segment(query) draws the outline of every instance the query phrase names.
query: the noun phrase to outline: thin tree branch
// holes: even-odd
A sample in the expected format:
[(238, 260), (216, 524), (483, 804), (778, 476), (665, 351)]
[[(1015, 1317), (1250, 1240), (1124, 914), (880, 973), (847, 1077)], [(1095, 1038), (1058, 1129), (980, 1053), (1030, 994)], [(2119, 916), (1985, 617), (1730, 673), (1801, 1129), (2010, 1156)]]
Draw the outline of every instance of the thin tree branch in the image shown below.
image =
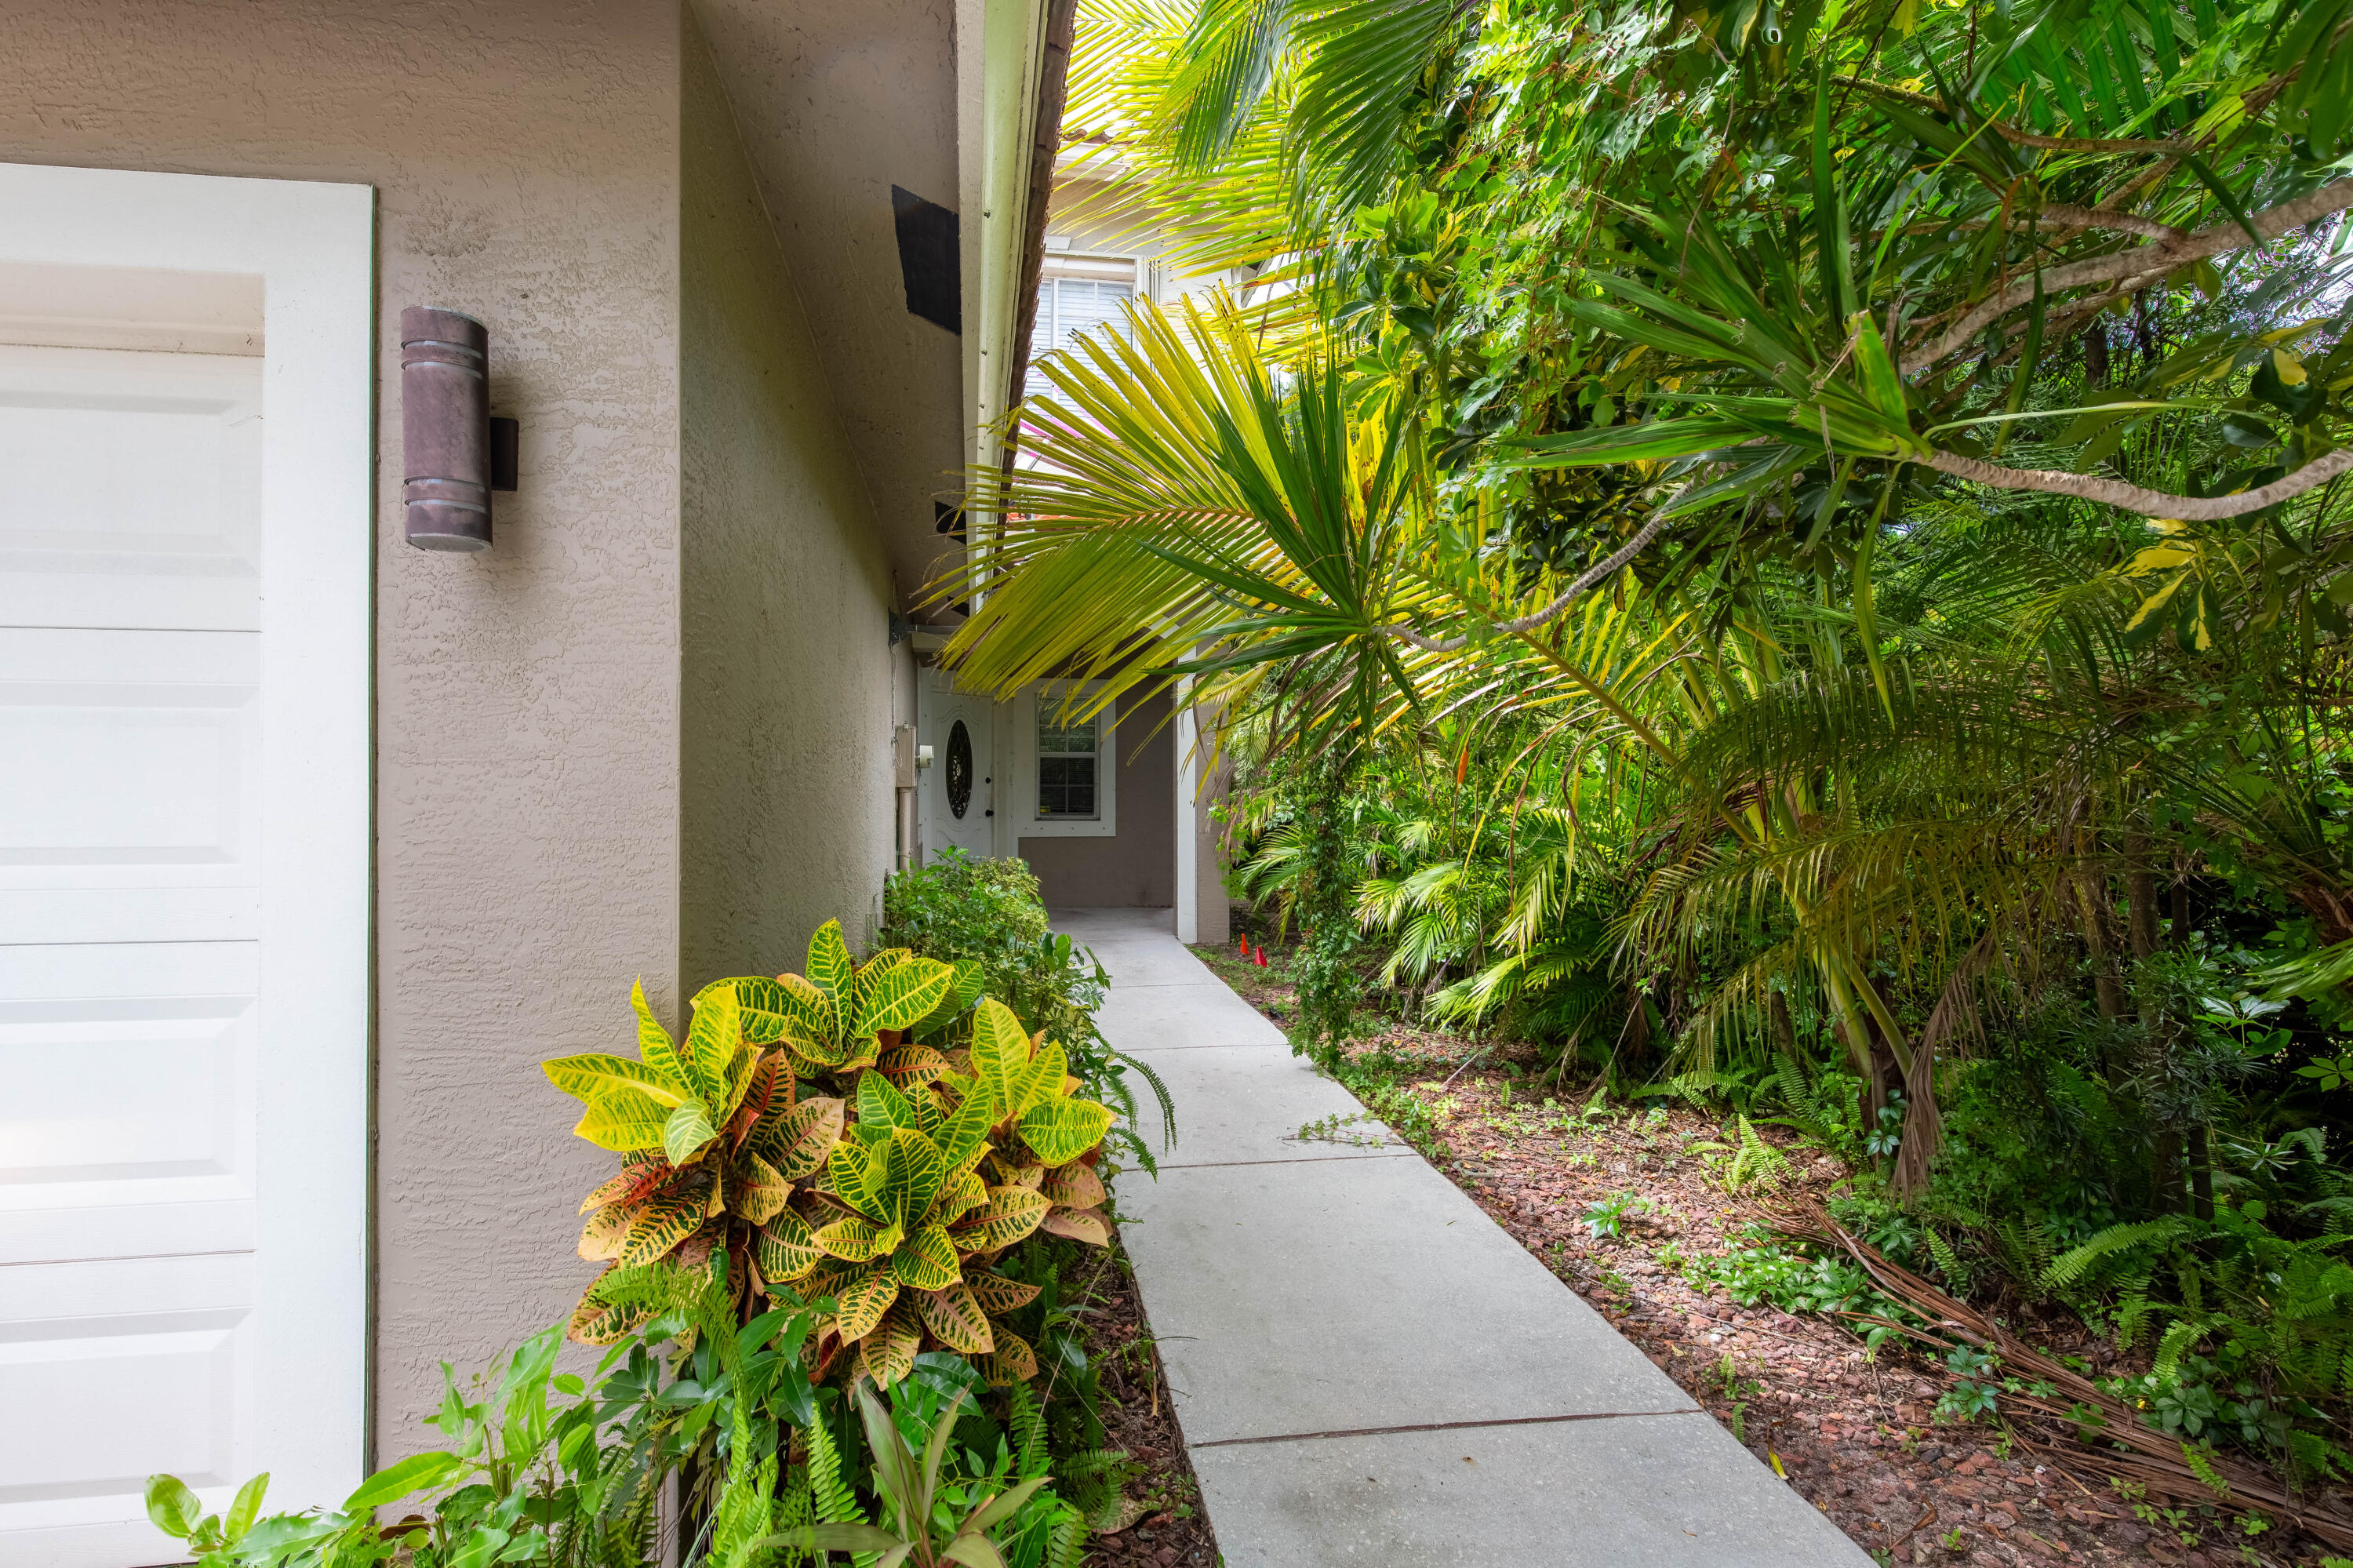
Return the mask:
[(2189, 238), (2189, 231), (2154, 220), (2122, 213), (2064, 204), (2047, 204), (2040, 209), (2040, 221), (2049, 228), (2097, 228), (2133, 233), (2161, 241), (2177, 242)]
[[(2175, 240), (2160, 240), (2125, 251), (2095, 257), (2045, 270), (2041, 281), (2045, 293), (2116, 281), (2152, 278), (2189, 262), (2248, 248), (2319, 218), (2353, 207), (2353, 178), (2337, 180), (2297, 198), (2252, 216), (2253, 237), (2234, 220), (2225, 221)], [(1901, 366), (1906, 375), (1926, 369), (1964, 346), (1987, 323), (2032, 298), (2035, 284), (2031, 276), (2008, 285), (1971, 310), (1924, 348), (1905, 356)]]
[(2170, 494), (2098, 476), (2055, 471), (2010, 468), (1946, 451), (1933, 451), (1922, 461), (1939, 471), (1993, 487), (2061, 494), (2111, 504), (2149, 516), (2192, 522), (2212, 522), (2244, 515), (2294, 497), (2353, 469), (2353, 447), (2341, 448), (2267, 485), (2225, 496), (2206, 498)]
[[(1575, 601), (1633, 559), (1662, 529), (1671, 502), (1657, 508), (1643, 527), (1620, 549), (1582, 574), (1545, 608), (1527, 616), (1495, 625), (1494, 630), (1509, 636), (1536, 629), (1565, 612)], [(1388, 636), (1425, 651), (1440, 653), (1457, 652), (1468, 645), (1469, 635), (1433, 641), (1403, 625), (1390, 625), (1377, 629)]]

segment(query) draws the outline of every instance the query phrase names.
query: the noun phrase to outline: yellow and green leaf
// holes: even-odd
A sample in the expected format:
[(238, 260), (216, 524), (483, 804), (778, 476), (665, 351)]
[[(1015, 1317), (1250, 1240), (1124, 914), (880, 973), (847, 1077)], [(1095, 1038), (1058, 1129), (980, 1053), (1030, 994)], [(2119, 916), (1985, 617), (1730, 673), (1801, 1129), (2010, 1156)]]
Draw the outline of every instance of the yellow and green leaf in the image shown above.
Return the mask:
[(1109, 1107), (1099, 1103), (1058, 1096), (1042, 1101), (1020, 1117), (1018, 1125), (1021, 1137), (1048, 1166), (1060, 1166), (1074, 1160), (1100, 1143), (1112, 1124), (1113, 1114)]
[[(911, 1230), (925, 1217), (949, 1171), (937, 1145), (921, 1132), (899, 1127), (875, 1152), (882, 1163), (883, 1180), (875, 1196), (878, 1216)], [(872, 1183), (872, 1169), (870, 1165), (869, 1181)]]
[(614, 1261), (624, 1267), (649, 1264), (670, 1252), (700, 1229), (706, 1221), (707, 1187), (684, 1185), (655, 1195), (638, 1213)]
[(872, 1266), (820, 1256), (819, 1261), (808, 1273), (793, 1282), (795, 1291), (804, 1302), (811, 1302), (828, 1296), (836, 1297), (867, 1274)]
[(807, 979), (792, 973), (777, 977), (783, 1015), (781, 1041), (794, 1055), (823, 1066), (840, 1061), (845, 1054), (839, 1012), (833, 1000)]
[(941, 1342), (952, 1350), (967, 1356), (987, 1354), (995, 1348), (990, 1325), (979, 1301), (965, 1285), (959, 1283), (915, 1298), (923, 1321)]
[(966, 1171), (978, 1163), (990, 1150), (986, 1138), (998, 1116), (993, 1092), (985, 1082), (976, 1082), (935, 1138), (951, 1170)]
[(920, 1319), (908, 1301), (902, 1299), (894, 1305), (880, 1324), (860, 1340), (860, 1361), (864, 1372), (884, 1389), (911, 1374), (923, 1333)]
[(1108, 1246), (1112, 1238), (1110, 1224), (1103, 1214), (1092, 1209), (1058, 1208), (1050, 1212), (1042, 1223), (1042, 1228), (1047, 1232), (1091, 1245)]
[(772, 1111), (755, 1126), (749, 1143), (787, 1180), (799, 1181), (817, 1171), (839, 1139), (844, 1118), (844, 1104), (839, 1097), (816, 1097), (781, 1111)]
[(583, 1229), (577, 1250), (583, 1259), (609, 1261), (619, 1256), (629, 1231), (639, 1213), (639, 1204), (615, 1203), (601, 1208), (589, 1218)]
[(1026, 1382), (1037, 1376), (1038, 1365), (1034, 1351), (1026, 1340), (1000, 1324), (992, 1326), (993, 1351), (980, 1358), (976, 1364), (990, 1386), (1005, 1386), (1017, 1382)]
[(852, 1263), (866, 1263), (891, 1251), (902, 1238), (894, 1227), (881, 1227), (862, 1217), (849, 1216), (825, 1225), (813, 1232), (814, 1244), (827, 1254)]
[(777, 980), (763, 976), (746, 976), (716, 981), (695, 997), (693, 1005), (700, 1007), (703, 997), (718, 986), (729, 986), (734, 993), (742, 1035), (745, 1042), (759, 1046), (774, 1045), (784, 1037), (788, 1012), (784, 986)]
[(1041, 1194), (1023, 1187), (1001, 1186), (990, 1190), (987, 1202), (963, 1218), (951, 1233), (958, 1250), (965, 1255), (998, 1251), (1028, 1236), (1040, 1225), (1051, 1206)]
[(599, 1299), (598, 1287), (605, 1279), (601, 1274), (584, 1295), (567, 1326), (567, 1337), (576, 1342), (591, 1345), (607, 1345), (617, 1342), (649, 1321), (660, 1308), (654, 1301), (611, 1303)]
[(737, 1214), (753, 1225), (764, 1225), (786, 1206), (792, 1192), (791, 1182), (758, 1154), (747, 1150), (734, 1161), (729, 1207)]
[(1042, 1287), (1016, 1280), (994, 1273), (976, 1272), (966, 1275), (964, 1283), (983, 1311), (992, 1317), (1024, 1308), (1040, 1293)]
[(947, 1074), (950, 1068), (946, 1058), (930, 1046), (902, 1044), (884, 1051), (878, 1057), (878, 1071), (903, 1090), (938, 1079)]
[(839, 1016), (850, 1011), (841, 1005), (849, 1000), (856, 969), (838, 919), (828, 921), (811, 936), (806, 966), (806, 977), (834, 1003)]
[(988, 1190), (986, 1183), (976, 1171), (965, 1170), (952, 1172), (934, 1199), (928, 1218), (934, 1223), (949, 1225), (987, 1201)]
[(843, 1340), (858, 1340), (872, 1331), (899, 1296), (902, 1287), (887, 1266), (869, 1266), (857, 1279), (835, 1292), (839, 1306), (837, 1323)]
[(891, 1256), (891, 1269), (902, 1285), (916, 1290), (941, 1290), (959, 1278), (955, 1249), (944, 1227), (934, 1224), (918, 1230), (897, 1247)]
[(923, 1019), (947, 996), (955, 981), (954, 966), (935, 959), (904, 957), (892, 963), (878, 957), (857, 975), (858, 1009), (850, 1033), (862, 1039), (883, 1031), (905, 1030)]
[(655, 1018), (644, 993), (641, 979), (633, 982), (631, 997), (632, 1007), (637, 1018), (640, 1056), (645, 1064), (662, 1078), (683, 1086), (691, 1083), (691, 1078), (668, 1033)]
[(717, 1130), (701, 1102), (690, 1101), (677, 1107), (670, 1112), (661, 1128), (659, 1143), (673, 1164), (686, 1164), (718, 1137)]
[(733, 1063), (743, 1041), (739, 1012), (733, 985), (723, 982), (705, 989), (693, 1010), (682, 1053), (688, 1081), (716, 1119), (723, 1119), (733, 1107), (727, 1102)]
[(800, 1215), (788, 1208), (774, 1215), (762, 1229), (755, 1248), (755, 1260), (763, 1278), (771, 1283), (803, 1280), (827, 1256), (816, 1243), (809, 1227)]
[(975, 1010), (971, 1059), (976, 1078), (991, 1096), (999, 1116), (1017, 1115), (1028, 1107), (1038, 1086), (1038, 1075), (1033, 1072), (1030, 1039), (1012, 1010), (992, 998), (983, 998)]
[(857, 1085), (858, 1124), (861, 1138), (871, 1144), (881, 1141), (877, 1129), (908, 1128), (921, 1130), (915, 1107), (886, 1075), (878, 1070), (860, 1073)]
[(889, 1217), (878, 1199), (881, 1162), (877, 1153), (863, 1144), (847, 1139), (834, 1145), (828, 1153), (826, 1170), (833, 1196), (850, 1208), (880, 1223), (887, 1223)]
[(611, 1054), (593, 1053), (547, 1060), (542, 1064), (543, 1073), (559, 1090), (584, 1101), (634, 1093), (642, 1095), (665, 1110), (685, 1101), (691, 1092), (685, 1085), (669, 1080), (647, 1065)]
[(575, 1135), (610, 1151), (626, 1152), (663, 1148), (667, 1112), (639, 1093), (625, 1097), (592, 1100), (574, 1129)]

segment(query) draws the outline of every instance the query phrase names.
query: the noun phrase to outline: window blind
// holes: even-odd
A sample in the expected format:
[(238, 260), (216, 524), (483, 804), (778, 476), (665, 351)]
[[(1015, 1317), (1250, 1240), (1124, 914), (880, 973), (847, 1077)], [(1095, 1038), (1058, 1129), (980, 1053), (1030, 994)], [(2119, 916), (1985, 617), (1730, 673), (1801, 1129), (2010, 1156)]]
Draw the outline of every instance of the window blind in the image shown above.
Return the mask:
[(1038, 310), (1030, 344), (1029, 366), (1023, 392), (1024, 398), (1052, 389), (1037, 366), (1047, 355), (1069, 349), (1080, 334), (1108, 326), (1124, 334), (1126, 319), (1123, 305), (1134, 293), (1134, 265), (1124, 261), (1110, 264), (1089, 258), (1083, 270), (1093, 275), (1070, 275), (1082, 270), (1076, 262), (1050, 271), (1040, 281)]

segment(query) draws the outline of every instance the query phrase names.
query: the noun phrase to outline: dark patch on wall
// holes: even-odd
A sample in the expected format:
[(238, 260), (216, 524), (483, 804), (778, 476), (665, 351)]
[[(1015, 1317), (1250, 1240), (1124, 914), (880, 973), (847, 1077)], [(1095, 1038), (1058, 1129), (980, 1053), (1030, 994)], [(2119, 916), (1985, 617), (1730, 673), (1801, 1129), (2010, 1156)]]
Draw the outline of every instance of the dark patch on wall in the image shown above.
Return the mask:
[(934, 501), (935, 533), (951, 536), (960, 545), (965, 543), (966, 538), (964, 512), (961, 508), (944, 502)]
[(892, 189), (897, 240), (908, 311), (916, 315), (961, 335), (960, 238), (958, 215), (894, 185)]

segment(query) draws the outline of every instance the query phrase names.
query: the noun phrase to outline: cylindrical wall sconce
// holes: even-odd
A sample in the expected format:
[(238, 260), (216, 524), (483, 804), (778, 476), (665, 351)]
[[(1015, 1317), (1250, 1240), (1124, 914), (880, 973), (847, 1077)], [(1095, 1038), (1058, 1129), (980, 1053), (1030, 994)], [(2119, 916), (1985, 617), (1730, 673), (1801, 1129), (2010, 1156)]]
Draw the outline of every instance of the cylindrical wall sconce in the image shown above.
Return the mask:
[(491, 492), (514, 489), (515, 421), (490, 419), (488, 392), (488, 334), (482, 323), (458, 312), (411, 306), (401, 313), (401, 346), (406, 540), (416, 547), (443, 551), (484, 551), (491, 546)]

